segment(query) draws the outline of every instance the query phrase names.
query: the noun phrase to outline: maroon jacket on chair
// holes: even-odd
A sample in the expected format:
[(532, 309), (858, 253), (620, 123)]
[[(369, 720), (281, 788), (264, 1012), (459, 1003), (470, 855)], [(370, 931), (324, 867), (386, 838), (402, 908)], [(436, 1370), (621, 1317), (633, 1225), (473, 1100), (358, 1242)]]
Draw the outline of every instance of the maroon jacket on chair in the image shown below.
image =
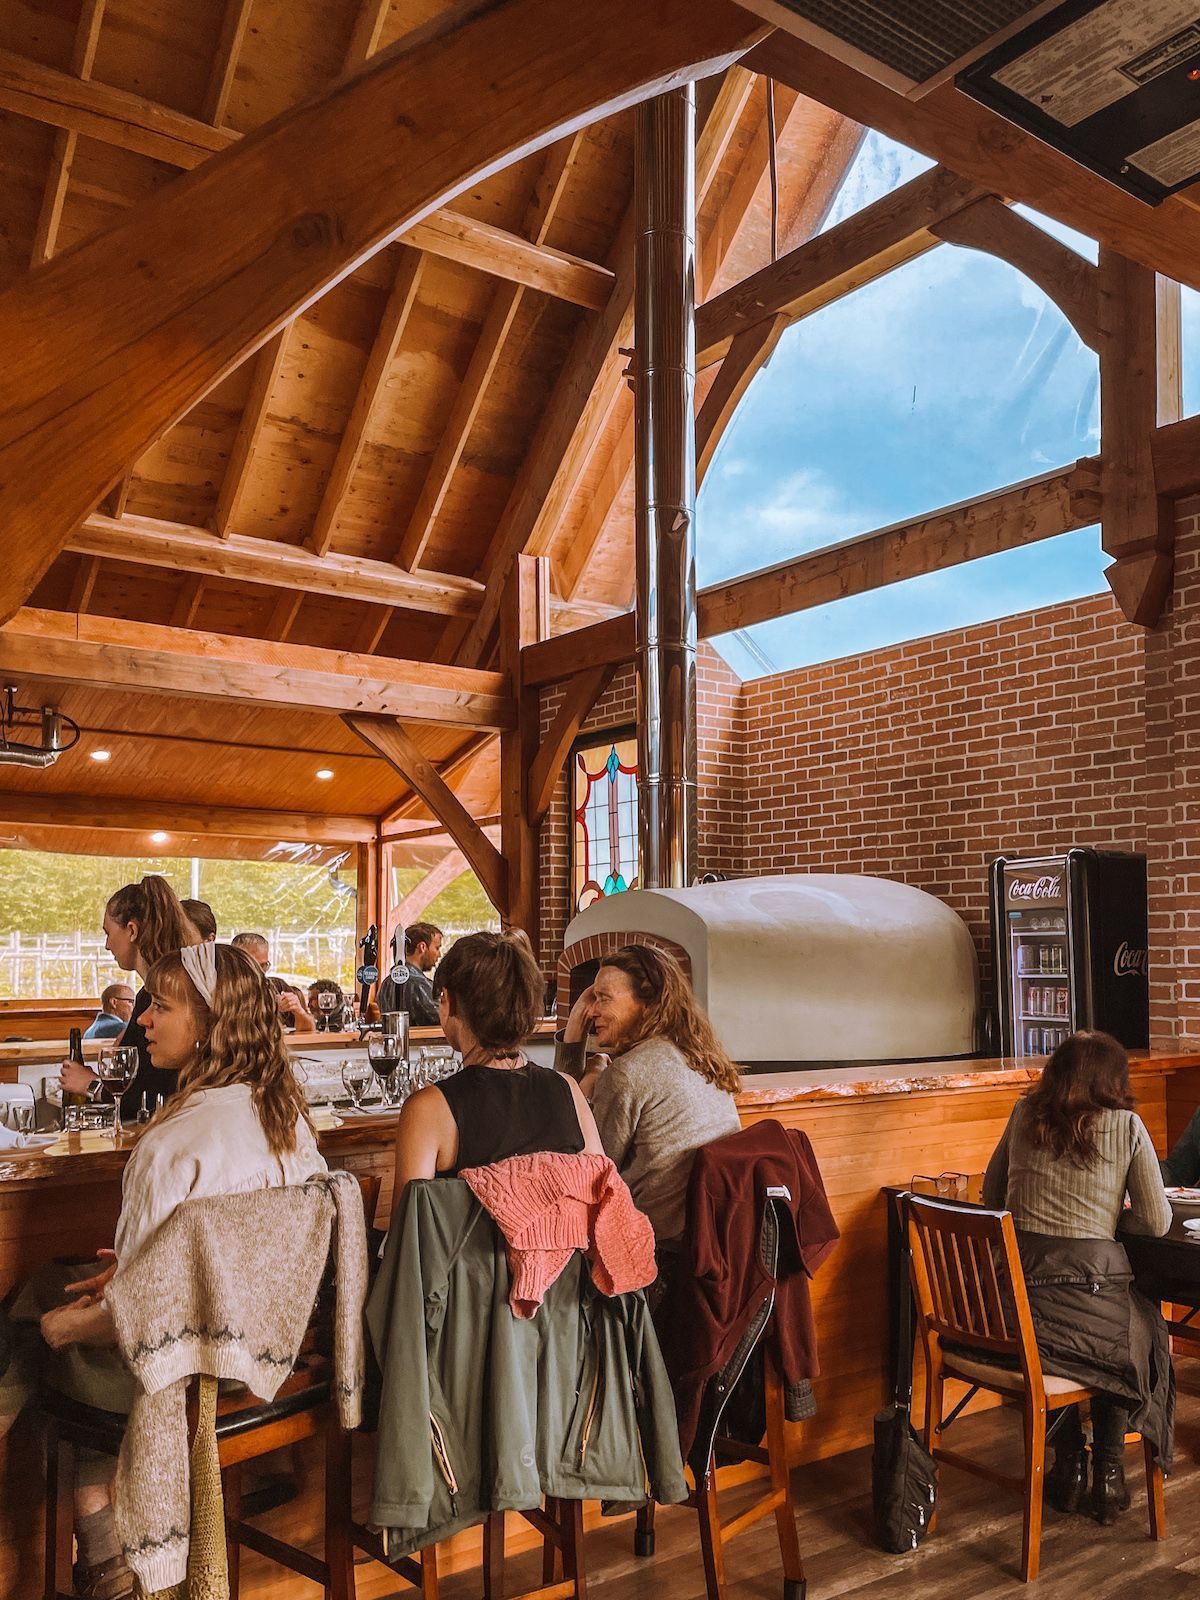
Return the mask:
[(745, 1329), (770, 1292), (773, 1282), (761, 1258), (760, 1244), (767, 1188), (785, 1186), (792, 1198), (777, 1205), (781, 1221), (772, 1340), (782, 1380), (788, 1387), (817, 1375), (819, 1367), (815, 1325), (810, 1301), (809, 1280), (839, 1237), (808, 1135), (767, 1119), (698, 1149), (691, 1174), (681, 1254), (657, 1322), (677, 1405), (682, 1453), (687, 1459), (695, 1436), (705, 1384), (729, 1362)]

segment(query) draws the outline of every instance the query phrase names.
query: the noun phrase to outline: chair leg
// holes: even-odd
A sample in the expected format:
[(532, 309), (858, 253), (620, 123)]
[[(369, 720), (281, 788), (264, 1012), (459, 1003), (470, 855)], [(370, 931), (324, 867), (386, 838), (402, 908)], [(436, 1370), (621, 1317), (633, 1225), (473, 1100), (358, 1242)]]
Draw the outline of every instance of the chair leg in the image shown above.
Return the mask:
[(769, 1472), (772, 1489), (782, 1493), (782, 1503), (776, 1507), (775, 1513), (784, 1577), (784, 1600), (805, 1600), (806, 1583), (792, 1499), (786, 1440), (784, 1387), (769, 1349), (765, 1355), (765, 1397)]
[(1043, 1506), (1043, 1489), (1046, 1423), (1045, 1405), (1037, 1408), (1027, 1404), (1024, 1417), (1025, 1470), (1024, 1475), (1025, 1513), (1024, 1517), (1021, 1574), (1023, 1581), (1030, 1582), (1038, 1576), (1040, 1561), (1040, 1546)]
[(46, 1464), (46, 1488), (44, 1542), (44, 1600), (58, 1600), (61, 1577), (64, 1585), (70, 1579), (73, 1557), (74, 1524), (73, 1509), (73, 1449), (61, 1440), (56, 1422), (47, 1417), (45, 1432)]
[(579, 1500), (558, 1501), (563, 1541), (563, 1552), (564, 1580), (573, 1582), (573, 1600), (587, 1600), (587, 1584), (583, 1534), (583, 1502)]
[(1143, 1448), (1149, 1512), (1150, 1535), (1153, 1540), (1162, 1540), (1166, 1537), (1164, 1491), (1164, 1479), (1161, 1465), (1155, 1460), (1150, 1443), (1143, 1439)]
[(638, 1509), (635, 1528), (634, 1549), (635, 1556), (642, 1558), (652, 1557), (655, 1552), (655, 1516), (656, 1508), (654, 1500), (650, 1498)]
[(421, 1585), (422, 1600), (438, 1600), (439, 1588), (438, 1577), (437, 1544), (425, 1547), (420, 1553)]
[(325, 1557), (328, 1573), (325, 1591), (326, 1600), (354, 1600), (355, 1586), (352, 1532), (352, 1436), (342, 1428), (336, 1414), (331, 1414), (326, 1423), (325, 1454)]
[(490, 1512), (484, 1521), (483, 1542), (483, 1572), (484, 1600), (503, 1600), (505, 1589), (505, 1512)]
[(226, 1527), (226, 1549), (230, 1600), (239, 1600), (240, 1590), (240, 1544), (230, 1533), (230, 1526), (241, 1518), (242, 1483), (240, 1463), (225, 1467), (221, 1475)]
[[(542, 1583), (545, 1587), (554, 1581), (560, 1547), (552, 1540), (546, 1537), (543, 1541), (542, 1564)], [(548, 1496), (544, 1503), (545, 1515), (557, 1523), (561, 1522), (560, 1502)]]
[(708, 1600), (728, 1600), (724, 1563), (724, 1554), (715, 1479), (715, 1466), (710, 1456), (708, 1468), (696, 1487), (695, 1500), (699, 1521), (701, 1548)]
[[(927, 1375), (924, 1441), (926, 1449), (931, 1455), (935, 1452), (944, 1410), (944, 1373), (940, 1349), (931, 1350), (928, 1341), (926, 1345), (927, 1363)], [(931, 1535), (935, 1531), (937, 1519), (936, 1501), (927, 1524), (927, 1533)]]

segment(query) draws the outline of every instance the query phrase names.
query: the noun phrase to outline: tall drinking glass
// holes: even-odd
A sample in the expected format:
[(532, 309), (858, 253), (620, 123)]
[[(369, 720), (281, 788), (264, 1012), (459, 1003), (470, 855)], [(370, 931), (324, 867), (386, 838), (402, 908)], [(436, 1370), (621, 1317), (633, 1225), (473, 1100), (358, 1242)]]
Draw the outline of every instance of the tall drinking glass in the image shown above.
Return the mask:
[(115, 1143), (123, 1136), (124, 1130), (121, 1115), (121, 1098), (132, 1082), (137, 1071), (138, 1055), (136, 1048), (129, 1046), (117, 1046), (101, 1053), (97, 1066), (99, 1079), (110, 1089), (114, 1097), (114, 1112), (113, 1137)]

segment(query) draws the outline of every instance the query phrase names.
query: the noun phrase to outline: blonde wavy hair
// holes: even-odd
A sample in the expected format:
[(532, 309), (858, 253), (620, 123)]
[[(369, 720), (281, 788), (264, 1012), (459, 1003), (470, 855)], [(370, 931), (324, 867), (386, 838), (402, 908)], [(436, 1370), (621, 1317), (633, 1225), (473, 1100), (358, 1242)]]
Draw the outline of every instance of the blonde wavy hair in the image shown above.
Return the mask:
[(276, 1156), (296, 1150), (296, 1129), (300, 1121), (313, 1125), (287, 1049), (276, 995), (258, 964), (238, 948), (215, 944), (216, 992), (210, 1009), (189, 978), (178, 950), (160, 958), (146, 975), (145, 984), (151, 994), (186, 1006), (195, 1018), (198, 1047), (194, 1058), (180, 1071), (177, 1089), (156, 1121), (177, 1114), (194, 1092), (246, 1083), (271, 1151)]
[(629, 944), (600, 959), (599, 968), (612, 968), (625, 973), (644, 1012), (635, 1043), (654, 1037), (664, 1037), (676, 1046), (694, 1071), (723, 1091), (735, 1095), (742, 1085), (737, 1067), (717, 1039), (710, 1022), (697, 1003), (690, 984), (680, 964), (669, 952), (643, 944)]

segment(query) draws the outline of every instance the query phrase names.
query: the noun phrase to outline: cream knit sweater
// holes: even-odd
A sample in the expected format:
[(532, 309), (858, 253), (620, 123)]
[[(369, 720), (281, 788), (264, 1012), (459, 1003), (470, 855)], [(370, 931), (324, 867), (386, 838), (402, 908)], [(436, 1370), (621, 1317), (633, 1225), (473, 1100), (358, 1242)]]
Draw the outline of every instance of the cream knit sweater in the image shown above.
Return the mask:
[[(188, 1381), (194, 1376), (241, 1381), (260, 1399), (271, 1400), (295, 1365), (321, 1283), (336, 1223), (335, 1385), (343, 1426), (354, 1427), (360, 1419), (363, 1361), (361, 1326), (367, 1279), (365, 1224), (358, 1182), (349, 1173), (324, 1173), (306, 1184), (186, 1201), (170, 1216), (108, 1286), (105, 1297), (115, 1322), (119, 1349), (141, 1387), (132, 1407), (118, 1463), (115, 1502), (118, 1537), (144, 1592), (153, 1595), (188, 1579), (191, 1511), (185, 1398)], [(220, 1516), (210, 1505), (205, 1521), (211, 1526)]]

